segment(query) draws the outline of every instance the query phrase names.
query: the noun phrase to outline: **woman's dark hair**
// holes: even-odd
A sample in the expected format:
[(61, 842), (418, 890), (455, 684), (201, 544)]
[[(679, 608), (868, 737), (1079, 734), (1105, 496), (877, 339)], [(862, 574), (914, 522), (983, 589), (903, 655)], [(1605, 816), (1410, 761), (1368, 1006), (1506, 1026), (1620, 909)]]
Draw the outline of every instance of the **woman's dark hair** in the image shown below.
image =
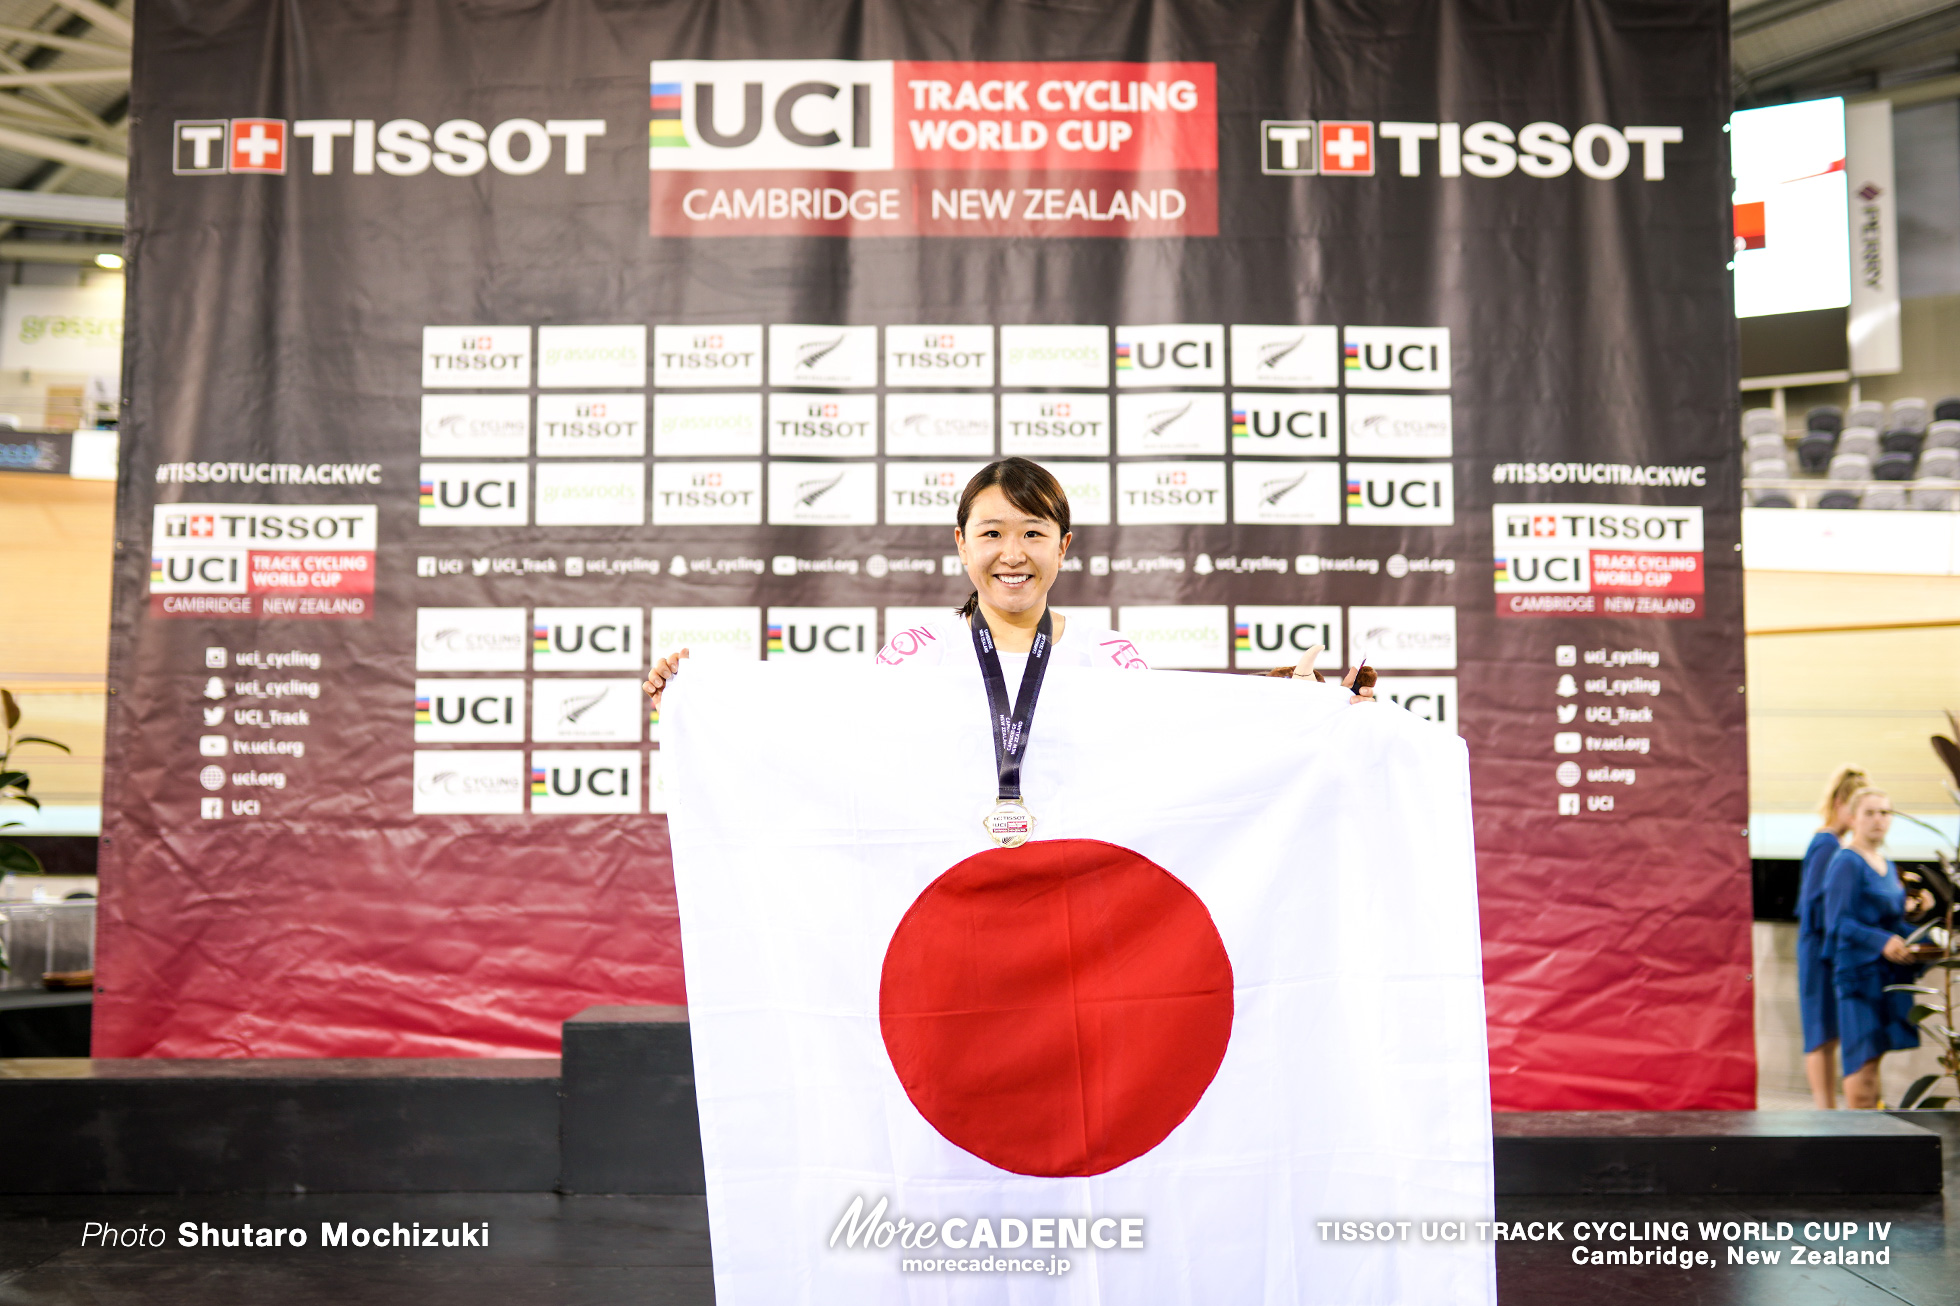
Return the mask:
[[(956, 526), (964, 533), (975, 500), (986, 489), (998, 487), (1012, 506), (1033, 517), (1054, 521), (1063, 537), (1070, 533), (1070, 510), (1065, 492), (1054, 476), (1040, 465), (1022, 457), (1008, 457), (988, 464), (970, 479), (959, 498)], [(978, 610), (977, 590), (971, 593), (957, 613), (969, 617)]]

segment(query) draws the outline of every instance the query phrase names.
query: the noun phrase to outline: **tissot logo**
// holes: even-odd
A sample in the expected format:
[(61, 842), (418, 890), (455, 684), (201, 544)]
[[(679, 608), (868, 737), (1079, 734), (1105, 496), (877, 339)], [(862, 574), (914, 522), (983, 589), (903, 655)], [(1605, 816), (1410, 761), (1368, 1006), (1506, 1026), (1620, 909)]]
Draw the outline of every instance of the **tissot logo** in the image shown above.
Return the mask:
[[(545, 168), (561, 141), (564, 173), (574, 175), (586, 172), (588, 141), (606, 134), (605, 121), (513, 118), (488, 127), (467, 119), (448, 119), (432, 129), (410, 119), (303, 119), (289, 124), (292, 139), (311, 142), (307, 170), (314, 175), (332, 175), (343, 162), (354, 175), (415, 176), (431, 169), (451, 177), (473, 176), (488, 165), (507, 175), (529, 175)], [(174, 172), (180, 175), (287, 172), (288, 122), (274, 118), (179, 120), (174, 125)]]
[(1223, 383), (1224, 333), (1222, 326), (1209, 325), (1117, 326), (1114, 359), (1117, 386), (1213, 385)]
[(771, 660), (798, 657), (830, 658), (840, 660), (858, 659), (877, 652), (877, 608), (794, 608), (772, 607), (765, 613), (766, 655)]
[(601, 456), (637, 457), (645, 454), (645, 397), (640, 394), (615, 394), (607, 395), (541, 395), (537, 401), (538, 455), (564, 457)]
[(524, 388), (530, 383), (531, 333), (529, 326), (428, 326), (423, 333), (422, 380), (423, 388)]
[(1128, 462), (1117, 465), (1117, 520), (1123, 524), (1177, 523), (1224, 524), (1226, 507), (1225, 470), (1222, 462), (1161, 463), (1157, 462)]
[(1319, 123), (1318, 140), (1318, 163), (1320, 171), (1327, 175), (1368, 176), (1375, 172), (1374, 125), (1368, 122), (1323, 120)]
[(778, 391), (769, 396), (769, 453), (780, 456), (868, 456), (876, 453), (877, 397), (868, 393), (819, 397)]
[(643, 611), (636, 607), (615, 608), (539, 608), (533, 613), (529, 637), (534, 671), (638, 670), (647, 665), (642, 637)]
[(1238, 669), (1265, 669), (1297, 662), (1307, 649), (1317, 644), (1328, 650), (1317, 665), (1324, 671), (1342, 667), (1342, 609), (1338, 606), (1275, 606), (1241, 605), (1233, 608), (1233, 666)]
[(467, 750), (416, 750), (413, 755), (413, 812), (417, 814), (522, 814), (524, 798), (523, 771), (524, 753), (520, 750), (471, 749)]
[(709, 327), (659, 326), (654, 327), (654, 384), (664, 387), (760, 385), (762, 381), (762, 329), (759, 325)]
[(1453, 466), (1448, 463), (1347, 463), (1345, 500), (1349, 525), (1448, 525), (1454, 522)]
[(1124, 455), (1178, 454), (1222, 454), (1225, 449), (1225, 405), (1222, 393), (1193, 393), (1120, 394), (1116, 401), (1118, 453)]
[(642, 740), (645, 714), (637, 681), (632, 679), (581, 679), (545, 677), (532, 681), (533, 712), (531, 738), (536, 742), (556, 743), (566, 742), (638, 743)]
[(1344, 121), (1288, 122), (1261, 122), (1262, 172), (1273, 175), (1373, 176), (1377, 173), (1377, 145), (1386, 150), (1393, 141), (1396, 173), (1406, 178), (1428, 173), (1447, 178), (1500, 178), (1518, 173), (1538, 179), (1560, 178), (1576, 171), (1585, 178), (1607, 182), (1628, 173), (1638, 146), (1638, 175), (1649, 182), (1666, 179), (1666, 146), (1684, 141), (1684, 131), (1679, 126), (1612, 126), (1593, 122), (1574, 131), (1553, 122), (1532, 122), (1519, 130), (1495, 121), (1461, 122)]
[(428, 527), (527, 525), (529, 521), (528, 466), (521, 463), (422, 463), (419, 470), (419, 524)]
[(1524, 505), (1493, 505), (1499, 541), (1569, 542), (1591, 547), (1617, 549), (1662, 549), (1698, 552), (1703, 548), (1702, 509), (1566, 504)]
[(1315, 124), (1310, 121), (1265, 120), (1261, 122), (1261, 172), (1268, 175), (1311, 175), (1317, 170), (1318, 152), (1314, 144)]
[(796, 169), (844, 171), (890, 171), (894, 166), (893, 65), (886, 61), (793, 60), (656, 61), (651, 64), (650, 166), (656, 171), (694, 171)]
[(1238, 456), (1325, 456), (1339, 452), (1340, 403), (1334, 395), (1293, 397), (1240, 391), (1230, 396), (1229, 423), (1232, 451)]
[(885, 329), (885, 376), (887, 385), (944, 386), (991, 385), (994, 372), (993, 330), (990, 326), (892, 327)]
[(481, 679), (435, 680), (417, 679), (414, 684), (414, 742), (521, 742), (524, 737), (524, 681), (517, 679)]
[(654, 472), (653, 524), (657, 525), (760, 525), (762, 518), (762, 466), (755, 462), (730, 463), (655, 463)]
[(1002, 394), (1002, 454), (1040, 458), (1050, 456), (1107, 456), (1110, 452), (1110, 403), (1107, 394)]
[(1247, 325), (1241, 323), (1230, 327), (1231, 377), (1233, 386), (1275, 389), (1286, 388), (1332, 388), (1340, 383), (1339, 329), (1332, 326)]
[(955, 521), (959, 497), (968, 480), (982, 468), (981, 463), (887, 463), (885, 470), (885, 521), (890, 524), (944, 525)]
[(314, 507), (289, 505), (221, 504), (164, 504), (153, 507), (152, 547), (163, 548), (209, 541), (213, 544), (259, 548), (371, 550), (375, 548), (377, 511), (372, 505), (343, 505)]
[(534, 750), (529, 757), (530, 811), (537, 815), (597, 813), (638, 813), (641, 808), (640, 796), (641, 754), (636, 750), (598, 750), (556, 751)]
[(1276, 525), (1339, 524), (1341, 508), (1338, 464), (1331, 462), (1273, 462), (1248, 460), (1233, 463), (1233, 520), (1240, 524), (1271, 524)]

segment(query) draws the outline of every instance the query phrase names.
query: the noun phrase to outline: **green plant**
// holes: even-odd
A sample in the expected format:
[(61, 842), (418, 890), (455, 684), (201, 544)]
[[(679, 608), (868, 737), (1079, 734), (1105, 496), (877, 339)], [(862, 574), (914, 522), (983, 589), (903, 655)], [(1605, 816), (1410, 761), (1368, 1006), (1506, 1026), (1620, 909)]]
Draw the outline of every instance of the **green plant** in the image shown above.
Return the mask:
[[(1941, 1109), (1954, 1099), (1952, 1095), (1934, 1095), (1930, 1092), (1942, 1078), (1950, 1078), (1960, 1087), (1960, 1032), (1956, 1032), (1954, 986), (1960, 960), (1954, 948), (1956, 903), (1950, 891), (1939, 896), (1945, 898), (1941, 955), (1927, 964), (1940, 975), (1940, 988), (1919, 984), (1887, 986), (1889, 990), (1917, 994), (1909, 1018), (1942, 1049), (1937, 1059), (1944, 1072), (1919, 1077), (1906, 1091), (1900, 1101), (1900, 1109)], [(1953, 776), (1954, 785), (1947, 788), (1948, 795), (1960, 805), (1960, 742), (1937, 734), (1930, 739), (1933, 749)], [(1943, 850), (1938, 850), (1941, 870), (1949, 887), (1956, 885), (1956, 862)], [(1948, 710), (1947, 718), (1956, 736), (1960, 736), (1960, 718)], [(1923, 826), (1928, 823), (1909, 817), (1905, 818)]]
[[(0, 687), (0, 720), (4, 720), (4, 747), (0, 749), (0, 802), (10, 801), (22, 803), (38, 810), (41, 802), (29, 793), (31, 777), (12, 761), (15, 748), (24, 745), (43, 745), (67, 753), (71, 751), (67, 746), (51, 739), (35, 735), (16, 735), (14, 731), (21, 718), (21, 710), (15, 696)], [(43, 874), (46, 870), (32, 851), (14, 840), (0, 838), (0, 873)], [(16, 821), (0, 822), (0, 830), (18, 827), (23, 823)]]

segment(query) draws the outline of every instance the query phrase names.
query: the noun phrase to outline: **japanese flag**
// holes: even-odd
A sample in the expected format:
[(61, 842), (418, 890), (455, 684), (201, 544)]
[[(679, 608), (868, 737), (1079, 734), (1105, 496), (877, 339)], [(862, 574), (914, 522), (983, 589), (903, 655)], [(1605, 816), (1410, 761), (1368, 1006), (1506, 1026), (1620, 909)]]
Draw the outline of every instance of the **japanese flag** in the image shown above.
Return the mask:
[[(666, 699), (666, 763), (717, 1287), (721, 1306), (900, 1303), (1487, 1303), (1496, 1300), (1491, 1245), (1447, 1235), (1450, 1222), (1492, 1218), (1491, 1134), (1465, 749), (1455, 736), (1390, 706), (1351, 707), (1335, 686), (1185, 673), (1050, 670), (1032, 725), (1023, 781), (1036, 835), (1021, 849), (995, 849), (980, 826), (997, 793), (986, 703), (976, 668), (914, 672), (690, 664)], [(1390, 1240), (1342, 1240), (1342, 1222), (1392, 1223)]]

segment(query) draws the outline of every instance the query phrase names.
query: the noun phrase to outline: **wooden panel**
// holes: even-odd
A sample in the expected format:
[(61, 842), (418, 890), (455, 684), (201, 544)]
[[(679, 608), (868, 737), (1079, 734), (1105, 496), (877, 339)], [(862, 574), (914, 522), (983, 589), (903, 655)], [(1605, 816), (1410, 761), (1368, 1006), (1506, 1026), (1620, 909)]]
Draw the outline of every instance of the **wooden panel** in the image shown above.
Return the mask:
[[(1948, 729), (1941, 708), (1960, 709), (1960, 578), (1753, 572), (1746, 574), (1748, 711), (1752, 811), (1809, 812), (1831, 770), (1846, 763), (1858, 764), (1889, 790), (1898, 807), (1923, 814), (1946, 814), (1954, 806), (1941, 787), (1947, 777), (1926, 740)], [(1942, 621), (1953, 625), (1788, 635), (1762, 632), (1834, 626), (1871, 626)]]

